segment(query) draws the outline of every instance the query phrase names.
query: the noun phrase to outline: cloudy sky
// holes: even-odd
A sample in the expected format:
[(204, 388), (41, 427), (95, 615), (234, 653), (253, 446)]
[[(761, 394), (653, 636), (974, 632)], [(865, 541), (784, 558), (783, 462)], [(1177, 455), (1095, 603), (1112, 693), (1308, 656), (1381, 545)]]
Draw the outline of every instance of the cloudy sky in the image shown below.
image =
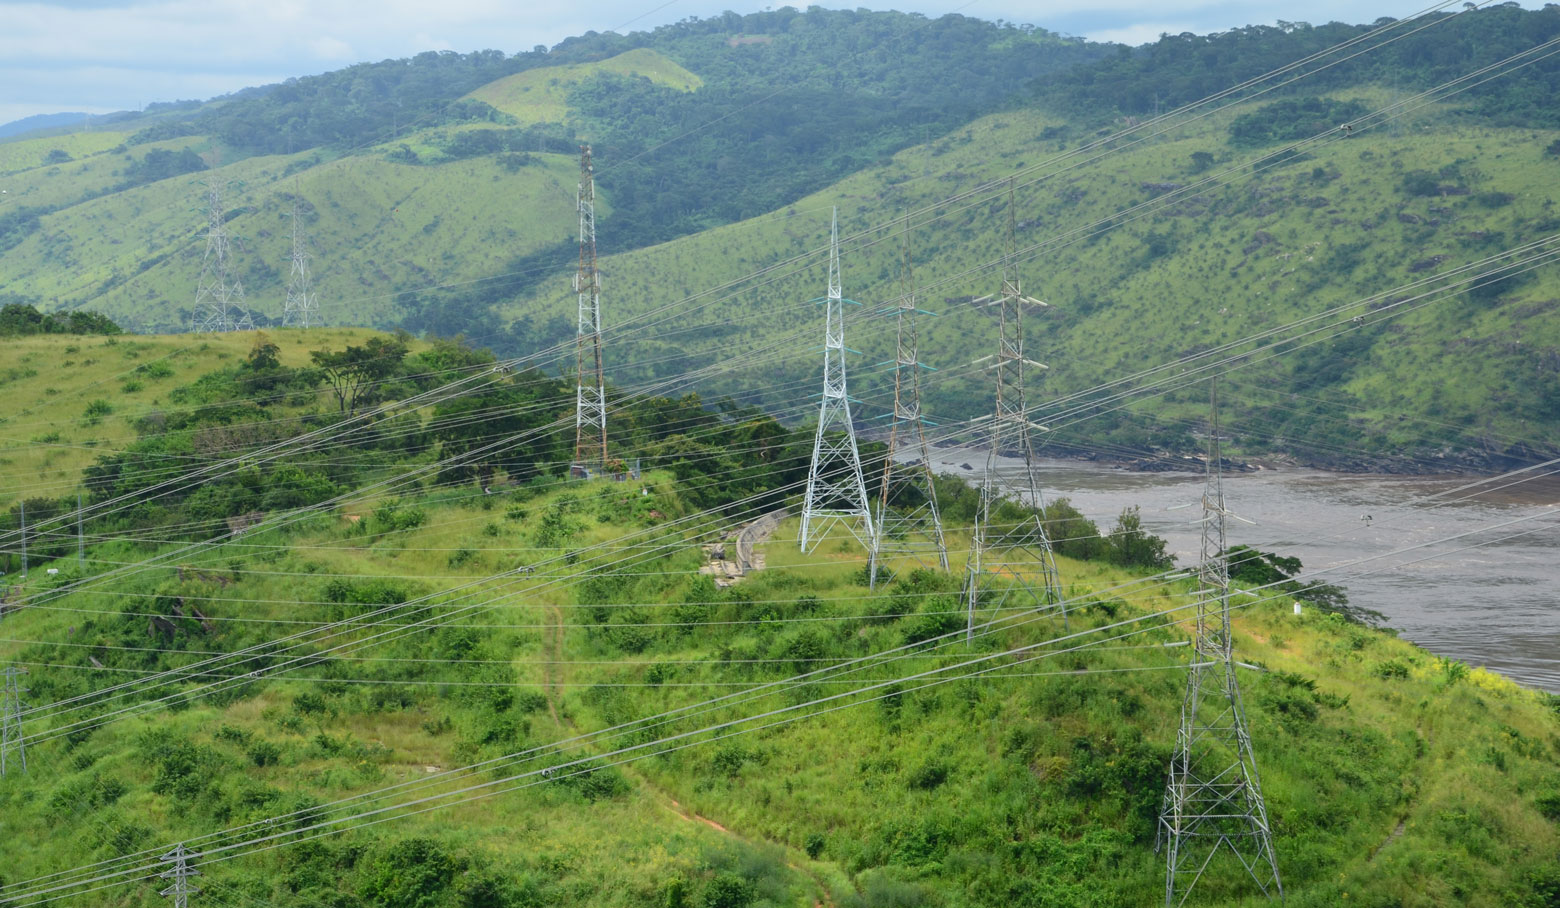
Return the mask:
[[(149, 102), (207, 98), (246, 87), (326, 71), (357, 62), (407, 56), (427, 50), (469, 51), (494, 48), (513, 53), (591, 30), (639, 31), (693, 16), (708, 16), (729, 9), (744, 13), (770, 8), (766, 0), (598, 0), (594, 2), (505, 3), (498, 0), (187, 0), (56, 0), (45, 2), (0, 1), (0, 124), (33, 114), (73, 111), (97, 113), (140, 108)], [(869, 0), (870, 9), (898, 8), (934, 17), (953, 12), (981, 18), (1030, 23), (1067, 34), (1135, 44), (1153, 40), (1162, 32), (1203, 32), (1302, 16), (1295, 6), (1263, 0), (995, 0)], [(1428, 0), (1369, 0), (1365, 3), (1319, 0), (1303, 8), (1304, 21), (1372, 21), (1381, 16), (1403, 16), (1429, 5)], [(826, 6), (857, 8), (861, 2), (822, 3)]]

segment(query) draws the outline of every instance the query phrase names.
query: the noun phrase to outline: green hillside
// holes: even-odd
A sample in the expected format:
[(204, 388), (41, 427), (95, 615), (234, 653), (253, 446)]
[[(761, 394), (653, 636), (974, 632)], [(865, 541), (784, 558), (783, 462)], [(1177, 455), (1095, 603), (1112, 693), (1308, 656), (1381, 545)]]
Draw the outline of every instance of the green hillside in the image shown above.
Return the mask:
[[(86, 337), (57, 335), (0, 339), (0, 393), (6, 402), (0, 420), (10, 439), (0, 447), (0, 508), (9, 509), (20, 496), (72, 499), (82, 480), (82, 470), (105, 454), (121, 450), (136, 438), (137, 422), (170, 406), (170, 392), (223, 365), (237, 362), (250, 352), (257, 334), (243, 333), (210, 335)], [(364, 342), (370, 331), (350, 328), (311, 330), (275, 329), (267, 336), (278, 345), (280, 361), (291, 368), (309, 364), (309, 350)]]
[[(573, 254), (575, 164), (581, 141), (598, 142), (610, 162), (697, 121), (720, 125), (658, 156), (655, 194), (633, 196), (627, 213), (604, 191), (598, 215), (636, 226), (633, 238), (617, 233), (619, 247), (656, 241), (760, 211), (846, 174), (877, 156), (969, 118), (970, 103), (990, 104), (1021, 89), (1031, 76), (1099, 56), (1102, 50), (1042, 32), (951, 16), (931, 23), (898, 13), (867, 14), (817, 9), (683, 23), (654, 32), (572, 39), (550, 52), (424, 55), (295, 80), (186, 110), (165, 109), (114, 118), (120, 142), (63, 152), (82, 163), (42, 167), (40, 157), (57, 137), (2, 142), (18, 163), (0, 207), (0, 244), (11, 298), (52, 308), (89, 305), (141, 330), (180, 329), (202, 249), (195, 174), (210, 164), (244, 185), (229, 201), (238, 264), (250, 292), (283, 298), (278, 270), (289, 252), (269, 214), (291, 211), (286, 186), (295, 176), (320, 219), (314, 237), (322, 300), (335, 295), (350, 304), (324, 316), (332, 322), (494, 335), (504, 326), (451, 325), (428, 288), (534, 281)], [(796, 120), (802, 113), (873, 126), (877, 137), (865, 144)], [(933, 75), (940, 62), (985, 53), (991, 63), (949, 84)], [(907, 53), (866, 41), (907, 29), (937, 38)], [(764, 156), (732, 154), (750, 146), (751, 130), (783, 128), (788, 135)], [(819, 146), (840, 149), (801, 173), (776, 164)], [(731, 184), (748, 196), (696, 214), (692, 208)], [(884, 75), (893, 76), (903, 109), (884, 112)], [(855, 47), (853, 68), (842, 76), (833, 66), (844, 47)], [(542, 107), (505, 110), (528, 98), (527, 87), (549, 99)], [(392, 219), (398, 201), (415, 207), (414, 224)], [(427, 255), (423, 230), (444, 231)], [(667, 119), (650, 129), (638, 117), (659, 113)], [(619, 167), (602, 165), (603, 180), (618, 179)], [(358, 186), (372, 186), (361, 199), (348, 197)], [(712, 150), (720, 173), (706, 173)], [(202, 159), (191, 167), (185, 149)]]
[(530, 70), (489, 83), (468, 94), (466, 98), (486, 103), (524, 125), (544, 123), (565, 123), (569, 121), (568, 98), (573, 90), (588, 79), (601, 73), (642, 77), (654, 84), (685, 92), (695, 91), (703, 84), (700, 78), (654, 50), (639, 48), (596, 63), (574, 64)]
[[(1550, 103), (1560, 79), (1554, 58), (1497, 65), (1560, 34), (1560, 12), (1503, 7), (1432, 17), (1412, 30), (1258, 97), (1147, 129), (1144, 118), (1347, 41), (1370, 41), (1370, 26), (1294, 24), (1171, 37), (1130, 52), (1007, 24), (810, 8), (692, 20), (632, 35), (593, 34), (522, 54), (419, 55), (255, 89), (226, 100), (113, 120), (116, 139), (54, 136), (0, 143), (17, 165), (0, 208), (4, 300), (102, 311), (139, 331), (184, 329), (204, 246), (198, 180), (213, 163), (234, 185), (228, 201), (237, 269), (261, 324), (281, 315), (294, 191), (303, 197), (324, 319), (443, 336), (464, 334), (511, 356), (571, 339), (578, 144), (595, 146), (610, 374), (624, 386), (705, 363), (723, 349), (776, 350), (759, 368), (725, 362), (703, 387), (774, 406), (817, 371), (810, 350), (827, 209), (841, 206), (847, 292), (870, 305), (898, 295), (898, 214), (911, 210), (914, 275), (937, 318), (923, 325), (929, 410), (953, 422), (988, 410), (989, 383), (965, 368), (992, 350), (994, 326), (964, 303), (993, 291), (1006, 240), (1004, 192), (986, 183), (1015, 176), (1018, 264), (1028, 287), (1054, 305), (1031, 330), (1031, 349), (1052, 367), (1039, 392), (1054, 399), (1359, 300), (1358, 321), (1254, 353), (1231, 374), (1240, 453), (1350, 469), (1484, 468), (1551, 456), (1558, 448), (1554, 273), (1542, 260), (1453, 297), (1419, 304), (1400, 288), (1553, 234), (1560, 133)], [(1132, 457), (1186, 450), (1199, 423), (1202, 391), (1164, 388), (1134, 404), (1088, 397), (1046, 413), (1053, 443)], [(892, 327), (870, 307), (855, 312), (856, 387), (869, 415), (882, 415)], [(1486, 66), (1495, 74), (1427, 102), (1416, 96)], [(65, 138), (67, 163), (40, 163)], [(670, 305), (647, 329), (635, 320)]]
[(105, 151), (122, 143), (128, 134), (113, 132), (77, 132), (64, 135), (31, 139), (21, 138), (0, 144), (0, 175), (7, 175), (34, 168), (65, 164), (77, 159)]
[[(279, 322), (286, 287), (294, 188), (301, 198), (314, 255), (312, 269), (324, 319), (334, 323), (393, 323), (406, 316), (406, 303), (394, 291), (460, 278), (485, 277), (516, 254), (565, 237), (576, 223), (573, 206), (577, 164), (565, 157), (539, 154), (517, 169), (486, 157), (419, 167), (365, 155), (320, 163), (300, 171), (290, 166), (306, 157), (252, 158), (220, 168), (219, 175), (241, 183), (226, 198), (229, 228), (240, 244), (234, 256), (252, 311)], [(170, 331), (187, 327), (204, 248), (203, 191), (193, 174), (103, 196), (41, 217), (39, 229), (6, 253), (12, 295), (49, 305), (90, 305), (138, 329)]]
[[(344, 498), (285, 528), (258, 529), (170, 563), (6, 613), (0, 658), (27, 666), (28, 703), (43, 706), (300, 632), (317, 657), (350, 640), (350, 648), (265, 677), (284, 663), (214, 662), (170, 688), (144, 687), (118, 703), (137, 713), (63, 733), (80, 715), (48, 709), (28, 717), (28, 769), (0, 783), (7, 885), (248, 824), (276, 848), (198, 861), (204, 898), (220, 903), (377, 908), (568, 905), (801, 906), (1052, 906), (1156, 903), (1164, 881), (1153, 833), (1183, 682), (1189, 580), (1149, 583), (1116, 562), (1113, 532), (1083, 559), (1062, 557), (1071, 621), (1031, 618), (965, 644), (959, 558), (948, 575), (899, 565), (875, 594), (865, 588), (859, 547), (838, 538), (803, 557), (788, 521), (765, 546), (769, 566), (723, 591), (695, 570), (725, 520), (703, 511), (791, 481), (806, 433), (773, 435), (770, 455), (750, 447), (762, 416), (703, 412), (694, 399), (642, 401), (625, 414), (619, 451), (643, 456), (648, 473), (640, 483), (566, 481), (558, 465), (566, 430), (546, 432), (537, 453), (494, 463), (519, 485), (421, 481), (393, 497), (351, 488), (455, 452), (458, 439), (429, 414), (389, 421), (342, 443), (88, 522), (87, 570), (95, 574), (167, 552), (174, 539), (203, 538), (203, 515), (241, 513), (263, 499), (273, 517), (342, 489)], [(1560, 883), (1560, 710), (1553, 699), (1311, 607), (1293, 616), (1290, 596), (1235, 598), (1241, 679), (1289, 905), (1550, 906)], [(318, 378), (256, 349), (205, 374), (181, 373), (162, 422), (140, 421), (139, 440), (93, 470), (94, 503), (148, 481), (132, 467), (222, 430), (230, 440), (263, 430)], [(294, 831), (339, 815), (337, 801), (400, 785), (377, 807), (479, 785), (448, 809), (358, 817), (340, 833), (291, 844)], [(444, 344), (409, 356), (385, 386), (407, 396), (485, 359)], [(530, 396), (516, 411), (537, 427), (568, 407), (570, 389), (535, 374), (516, 374), (492, 393)], [(68, 539), (54, 562), (46, 540), (11, 602), (82, 578)], [(908, 676), (1028, 646), (1031, 660), (1000, 656), (995, 672), (929, 686)], [(1223, 865), (1198, 888), (1197, 905), (1254, 905), (1238, 876)], [(922, 648), (841, 676), (786, 683), (800, 673), (918, 642)], [(157, 880), (112, 886), (88, 898), (123, 907), (163, 904)], [(665, 726), (650, 717), (764, 682), (779, 685)], [(949, 482), (944, 505), (960, 553), (975, 494)], [(585, 771), (522, 775), (595, 754)], [(678, 746), (602, 756), (679, 734)], [(398, 602), (388, 626), (369, 613)]]
[[(1560, 158), (1547, 152), (1560, 132), (1462, 126), (1443, 109), (1386, 132), (1332, 141), (1287, 164), (1184, 195), (1140, 218), (1112, 222), (1115, 214), (1262, 153), (1231, 146), (1229, 114), (1075, 171), (1041, 167), (1015, 193), (1020, 248), (1103, 222), (1113, 230), (1079, 236), (1026, 256), (1019, 267), (1027, 289), (1053, 306), (1031, 330), (1030, 346), (1050, 367), (1041, 394), (1053, 397), (1311, 315), (1556, 232)], [(673, 373), (708, 360), (717, 350), (755, 346), (786, 331), (815, 335), (822, 329), (811, 300), (824, 290), (823, 260), (830, 206), (839, 205), (843, 233), (869, 231), (843, 249), (846, 295), (873, 305), (898, 296), (898, 210), (919, 211), (911, 236), (916, 280), (936, 318), (922, 319), (922, 349), (926, 362), (952, 374), (926, 380), (930, 411), (945, 419), (969, 418), (989, 408), (989, 383), (959, 369), (995, 348), (995, 324), (963, 303), (996, 290), (1007, 219), (1002, 188), (982, 194), (979, 205), (938, 206), (939, 201), (1057, 156), (1079, 141), (1062, 119), (1037, 111), (990, 116), (938, 142), (908, 152), (776, 214), (605, 260), (607, 325), (620, 325), (608, 366), (621, 381), (646, 377), (633, 363), (654, 358), (658, 372)], [(1249, 451), (1292, 451), (1313, 462), (1362, 462), (1381, 454), (1426, 456), (1442, 448), (1551, 452), (1560, 445), (1550, 381), (1522, 377), (1551, 375), (1560, 336), (1555, 319), (1542, 317), (1560, 294), (1560, 276), (1550, 267), (1344, 334), (1340, 339), (1234, 373), (1236, 420)], [(887, 375), (871, 366), (892, 357), (893, 322), (863, 313), (848, 342), (863, 351), (856, 388), (873, 416), (888, 409)], [(1104, 436), (1085, 424), (1061, 441), (1118, 439), (1137, 447), (1175, 439), (1180, 417), (1201, 419), (1204, 393), (1152, 401), (1153, 423)], [(809, 253), (811, 258), (685, 306), (689, 314), (640, 333), (635, 316)], [(796, 343), (768, 378), (800, 379), (819, 370), (809, 343)], [(540, 289), (533, 299), (505, 306), (505, 318), (550, 313), (552, 294)], [(750, 391), (770, 404), (750, 371), (708, 383), (717, 392)], [(1374, 104), (1383, 93), (1363, 90), (1346, 96)], [(1430, 180), (1428, 195), (1406, 188), (1419, 177)], [(1275, 396), (1274, 387), (1307, 397)]]

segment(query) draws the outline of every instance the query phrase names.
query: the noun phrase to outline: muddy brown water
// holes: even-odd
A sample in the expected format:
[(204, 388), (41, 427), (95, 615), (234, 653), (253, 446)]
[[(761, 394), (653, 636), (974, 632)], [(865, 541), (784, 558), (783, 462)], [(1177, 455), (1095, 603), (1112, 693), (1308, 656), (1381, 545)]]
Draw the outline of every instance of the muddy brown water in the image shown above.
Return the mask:
[[(1560, 506), (1560, 479), (1502, 480), (1478, 491), (1457, 491), (1479, 477), (1416, 477), (1337, 474), (1314, 471), (1266, 470), (1225, 475), (1226, 507), (1252, 523), (1230, 522), (1229, 541), (1300, 558), (1307, 571), (1325, 571), (1316, 578), (1345, 586), (1353, 603), (1381, 612), (1400, 636), (1439, 654), (1498, 671), (1526, 685), (1560, 693)], [(1199, 556), (1198, 507), (1205, 477), (1199, 472), (1142, 473), (1100, 464), (1044, 460), (1036, 466), (1047, 498), (1065, 497), (1106, 532), (1125, 507), (1140, 506), (1145, 528), (1166, 538), (1180, 565), (1195, 564)], [(937, 471), (976, 480), (985, 465), (985, 452), (946, 447), (933, 452)]]

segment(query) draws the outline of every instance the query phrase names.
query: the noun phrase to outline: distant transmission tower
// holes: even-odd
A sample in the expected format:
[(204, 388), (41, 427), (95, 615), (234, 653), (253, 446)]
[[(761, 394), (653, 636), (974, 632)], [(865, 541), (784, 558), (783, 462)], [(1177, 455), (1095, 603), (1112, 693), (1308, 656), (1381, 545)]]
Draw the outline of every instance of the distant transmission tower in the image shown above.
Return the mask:
[(577, 430), (574, 469), (584, 475), (589, 475), (591, 471), (604, 469), (607, 462), (606, 399), (603, 376), (600, 301), (600, 281), (596, 255), (593, 170), (590, 145), (581, 147), (581, 175), (578, 193), (578, 207), (580, 227), (580, 255), (575, 287), (578, 297), (577, 359)]
[(800, 546), (803, 552), (811, 551), (835, 524), (843, 525), (870, 551), (875, 537), (847, 390), (843, 318), (843, 303), (841, 288), (836, 208), (832, 222), (827, 295), (825, 299), (826, 321), (824, 352), (824, 387), (805, 497), (800, 533)]
[(1263, 896), (1282, 898), (1282, 888), (1264, 802), (1232, 657), (1226, 534), (1226, 510), (1222, 486), (1222, 461), (1217, 414), (1217, 386), (1215, 381), (1203, 509), (1201, 562), (1193, 650), (1177, 738), (1161, 813), (1158, 840), (1167, 849), (1166, 906), (1186, 904), (1195, 886), (1220, 852), (1225, 851), (1252, 877)]
[(311, 278), (308, 263), (309, 255), (301, 215), (301, 198), (295, 185), (292, 218), (292, 239), (291, 272), (283, 314), (283, 326), (306, 328), (319, 325), (317, 296), (312, 290)]
[(190, 884), (190, 877), (201, 875), (200, 871), (189, 865), (193, 855), (181, 842), (174, 850), (160, 857), (160, 861), (173, 865), (169, 869), (159, 874), (159, 878), (173, 880), (172, 884), (158, 894), (173, 898), (173, 908), (187, 908), (189, 896), (199, 894), (200, 890)]
[(226, 229), (222, 197), (227, 181), (222, 177), (214, 175), (203, 182), (207, 192), (206, 208), (208, 221), (207, 243), (192, 316), (192, 327), (195, 332), (222, 332), (254, 329), (249, 313), (243, 306), (244, 291), (237, 277), (230, 274), (230, 242)]
[(21, 694), (28, 691), (20, 686), (20, 676), (26, 674), (26, 669), (8, 664), (3, 671), (4, 687), (0, 697), (0, 777), (7, 775), (14, 765), (20, 768), (22, 772), (26, 771), (25, 739), (22, 732), (21, 719), (22, 707)]
[[(894, 382), (895, 396), (872, 547), (869, 585), (875, 586), (878, 565), (885, 555), (903, 553), (928, 566), (925, 558), (933, 553), (915, 537), (925, 533), (935, 551), (935, 565), (946, 572), (949, 565), (922, 416), (920, 394), (920, 370), (926, 368), (919, 362), (916, 317), (919, 312), (912, 276), (910, 249), (910, 223), (905, 217), (901, 265), (901, 293), (897, 315), (897, 337)], [(902, 451), (913, 455), (913, 459), (901, 464), (897, 459)]]
[[(1025, 388), (1025, 367), (1048, 368), (1024, 357), (1023, 313), (1027, 306), (1046, 307), (1045, 302), (1025, 296), (1015, 266), (1016, 234), (1013, 192), (1010, 182), (1008, 206), (1008, 249), (1005, 257), (1000, 293), (975, 300), (975, 304), (998, 308), (999, 334), (998, 352), (977, 362), (990, 361), (995, 377), (995, 411), (990, 420), (989, 448), (980, 493), (965, 584), (968, 634), (972, 635), (977, 607), (1029, 610), (1056, 604), (1067, 618), (1052, 547), (1043, 519), (1044, 499), (1035, 475), (1031, 430), (1046, 428), (1031, 422)], [(1001, 504), (1010, 497), (1034, 512), (1012, 524), (1001, 524)], [(999, 464), (1004, 451), (1022, 458), (1021, 475), (1016, 476)], [(993, 597), (982, 596), (983, 586), (994, 585)]]

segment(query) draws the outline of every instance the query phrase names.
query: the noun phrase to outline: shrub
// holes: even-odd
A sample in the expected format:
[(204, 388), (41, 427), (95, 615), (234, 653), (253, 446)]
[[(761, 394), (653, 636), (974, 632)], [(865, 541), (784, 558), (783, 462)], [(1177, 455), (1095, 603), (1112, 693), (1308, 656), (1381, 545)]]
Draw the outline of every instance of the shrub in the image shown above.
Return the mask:
[(414, 507), (405, 507), (397, 500), (393, 499), (383, 503), (373, 512), (372, 522), (376, 532), (388, 532), (409, 530), (423, 525), (426, 519), (425, 511)]
[(359, 886), (360, 894), (374, 905), (384, 908), (433, 908), (441, 902), (440, 897), (461, 868), (461, 863), (445, 851), (442, 845), (431, 839), (419, 837), (400, 841), (385, 849), (364, 871)]
[(804, 850), (811, 859), (817, 860), (821, 855), (826, 844), (826, 839), (821, 833), (811, 833), (806, 838), (804, 844)]
[(907, 779), (908, 786), (914, 789), (931, 790), (941, 786), (947, 779), (950, 773), (950, 768), (946, 763), (939, 761), (931, 761), (922, 765), (911, 772)]
[(1371, 672), (1377, 677), (1384, 679), (1406, 679), (1409, 675), (1409, 667), (1400, 660), (1393, 658), (1377, 664)]
[(1414, 170), (1405, 174), (1400, 183), (1400, 187), (1404, 194), (1417, 197), (1425, 197), (1437, 195), (1439, 188), (1439, 184), (1435, 174), (1424, 170)]
[(1560, 823), (1560, 789), (1555, 789), (1538, 796), (1535, 801), (1535, 806), (1541, 815), (1553, 822)]
[(717, 772), (729, 776), (735, 776), (747, 762), (752, 761), (755, 755), (736, 744), (728, 744), (721, 747), (716, 753), (712, 760), (712, 766)]
[(538, 691), (526, 690), (515, 693), (514, 702), (514, 707), (522, 713), (534, 713), (546, 709), (548, 701), (545, 695)]
[(275, 765), (279, 762), (281, 754), (281, 748), (275, 743), (265, 740), (258, 740), (250, 747), (247, 754), (254, 766), (261, 767)]
[(754, 887), (748, 880), (731, 873), (723, 873), (716, 876), (705, 889), (703, 901), (704, 908), (745, 908), (753, 902), (755, 896)]

